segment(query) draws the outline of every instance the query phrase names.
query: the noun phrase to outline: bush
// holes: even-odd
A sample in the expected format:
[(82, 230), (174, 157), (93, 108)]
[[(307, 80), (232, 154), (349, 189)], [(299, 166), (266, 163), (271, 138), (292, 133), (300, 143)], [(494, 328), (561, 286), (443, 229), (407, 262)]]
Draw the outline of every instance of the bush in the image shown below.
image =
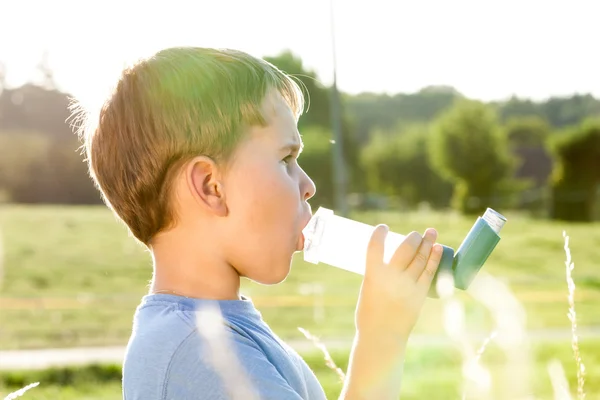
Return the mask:
[(596, 211), (596, 199), (600, 182), (600, 119), (591, 119), (584, 121), (581, 125), (569, 128), (553, 137), (549, 144), (551, 150), (557, 159), (556, 165), (552, 177), (552, 197), (551, 218), (558, 220), (585, 222), (593, 221)]
[(429, 154), (432, 166), (443, 176), (457, 184), (452, 201), (453, 207), (465, 214), (479, 214), (488, 207), (507, 207), (513, 205), (515, 193), (523, 189), (526, 185), (513, 179), (516, 162), (510, 155), (507, 141), (500, 128), (496, 113), (490, 107), (478, 101), (460, 100), (455, 103), (453, 107), (443, 114), (435, 121), (429, 143)]
[(426, 202), (437, 208), (448, 207), (454, 186), (442, 177), (431, 167), (427, 153), (427, 138), (429, 131), (426, 125), (413, 125), (406, 128), (388, 132), (380, 131), (374, 132), (370, 142), (363, 150), (361, 156), (361, 164), (366, 172), (368, 185), (368, 189), (371, 191), (400, 197), (404, 203), (412, 207), (422, 202)]

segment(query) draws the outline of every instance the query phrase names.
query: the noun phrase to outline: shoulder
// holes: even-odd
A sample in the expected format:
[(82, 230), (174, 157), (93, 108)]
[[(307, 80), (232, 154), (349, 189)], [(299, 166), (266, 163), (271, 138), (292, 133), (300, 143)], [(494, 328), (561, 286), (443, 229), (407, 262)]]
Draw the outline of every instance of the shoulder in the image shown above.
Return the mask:
[(153, 307), (144, 306), (137, 312), (132, 335), (123, 366), (123, 391), (125, 400), (158, 399), (198, 400), (253, 399), (268, 400), (275, 399), (298, 400), (303, 399), (284, 377), (280, 367), (275, 365), (265, 352), (264, 343), (259, 345), (243, 324), (239, 326), (230, 318), (223, 318), (219, 310), (209, 307), (192, 310), (185, 306), (166, 305)]
[(212, 326), (201, 325), (183, 341), (173, 356), (166, 375), (164, 390), (164, 399), (201, 400), (207, 399), (222, 400), (230, 399), (261, 400), (285, 399), (290, 400), (301, 400), (301, 396), (294, 390), (263, 351), (253, 340), (241, 335), (237, 331), (226, 325)]
[(135, 315), (132, 333), (127, 347), (123, 364), (123, 387), (124, 397), (128, 400), (147, 398), (158, 398), (159, 393), (163, 391), (165, 378), (173, 356), (195, 330), (194, 326), (187, 321), (183, 311), (175, 304), (155, 302), (140, 306)]

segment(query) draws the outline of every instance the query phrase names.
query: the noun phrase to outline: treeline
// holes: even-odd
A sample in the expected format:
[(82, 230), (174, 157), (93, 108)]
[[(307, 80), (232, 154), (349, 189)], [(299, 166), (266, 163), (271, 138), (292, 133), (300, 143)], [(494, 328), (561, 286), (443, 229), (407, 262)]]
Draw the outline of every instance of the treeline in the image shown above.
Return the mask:
[[(318, 83), (317, 75), (303, 67), (300, 59), (288, 52), (267, 59), (300, 81), (310, 100), (308, 112), (301, 118), (299, 125), (306, 147), (300, 162), (318, 186), (313, 206), (333, 206), (333, 191), (331, 146), (342, 146), (347, 171), (349, 200), (354, 207), (378, 207), (413, 208), (425, 203), (434, 208), (456, 208), (465, 213), (478, 213), (487, 207), (516, 208), (557, 219), (588, 221), (600, 217), (600, 101), (589, 95), (578, 95), (539, 102), (516, 98), (504, 102), (484, 103), (468, 99), (451, 87), (428, 87), (416, 93), (390, 96), (378, 94), (343, 95), (342, 143), (331, 143), (330, 91)], [(102, 202), (87, 173), (77, 140), (69, 124), (68, 96), (55, 90), (28, 85), (0, 93), (0, 195), (6, 202), (91, 204)]]
[(70, 99), (66, 94), (32, 85), (26, 85), (13, 90), (3, 90), (0, 96), (0, 200), (22, 203), (92, 204), (101, 202), (99, 195), (88, 177), (77, 139), (67, 121), (70, 115), (68, 108)]

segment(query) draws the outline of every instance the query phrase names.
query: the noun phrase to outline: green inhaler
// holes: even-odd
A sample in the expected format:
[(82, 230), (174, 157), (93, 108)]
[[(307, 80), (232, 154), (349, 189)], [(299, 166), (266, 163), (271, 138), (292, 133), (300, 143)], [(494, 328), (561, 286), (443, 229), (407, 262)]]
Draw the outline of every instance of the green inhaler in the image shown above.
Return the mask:
[[(364, 274), (367, 249), (374, 226), (338, 216), (331, 210), (321, 207), (313, 216), (303, 232), (305, 238), (304, 243), (304, 260), (314, 264), (322, 263), (359, 274)], [(497, 245), (500, 240), (499, 234), (507, 220), (504, 216), (489, 208), (477, 219), (459, 247), (456, 251), (451, 247), (443, 245), (443, 255), (429, 292), (429, 297), (435, 298), (439, 297), (437, 285), (438, 279), (444, 275), (452, 275), (455, 288), (467, 290), (473, 280)], [(384, 248), (384, 262), (388, 262), (397, 248), (406, 236), (393, 232), (388, 232)]]

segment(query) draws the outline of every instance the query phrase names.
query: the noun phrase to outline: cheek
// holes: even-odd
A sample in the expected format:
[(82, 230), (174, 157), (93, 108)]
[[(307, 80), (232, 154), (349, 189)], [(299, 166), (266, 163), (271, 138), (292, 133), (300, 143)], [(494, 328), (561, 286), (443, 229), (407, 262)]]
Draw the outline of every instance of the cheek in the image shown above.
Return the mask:
[(291, 246), (295, 246), (297, 238), (296, 226), (298, 217), (298, 197), (292, 180), (283, 167), (278, 165), (268, 168), (264, 164), (246, 168), (244, 176), (238, 176), (236, 182), (230, 183), (236, 185), (231, 204), (233, 217), (230, 235), (237, 239), (232, 243), (238, 265), (248, 275), (253, 275), (250, 270), (258, 273), (258, 269), (268, 268), (280, 263), (289, 263), (289, 257), (294, 250)]
[(235, 204), (247, 217), (253, 226), (258, 226), (272, 220), (286, 218), (285, 214), (290, 212), (290, 206), (296, 202), (296, 194), (294, 190), (293, 182), (283, 167), (279, 165), (272, 165), (258, 164), (247, 169), (243, 176), (239, 176), (235, 188)]

